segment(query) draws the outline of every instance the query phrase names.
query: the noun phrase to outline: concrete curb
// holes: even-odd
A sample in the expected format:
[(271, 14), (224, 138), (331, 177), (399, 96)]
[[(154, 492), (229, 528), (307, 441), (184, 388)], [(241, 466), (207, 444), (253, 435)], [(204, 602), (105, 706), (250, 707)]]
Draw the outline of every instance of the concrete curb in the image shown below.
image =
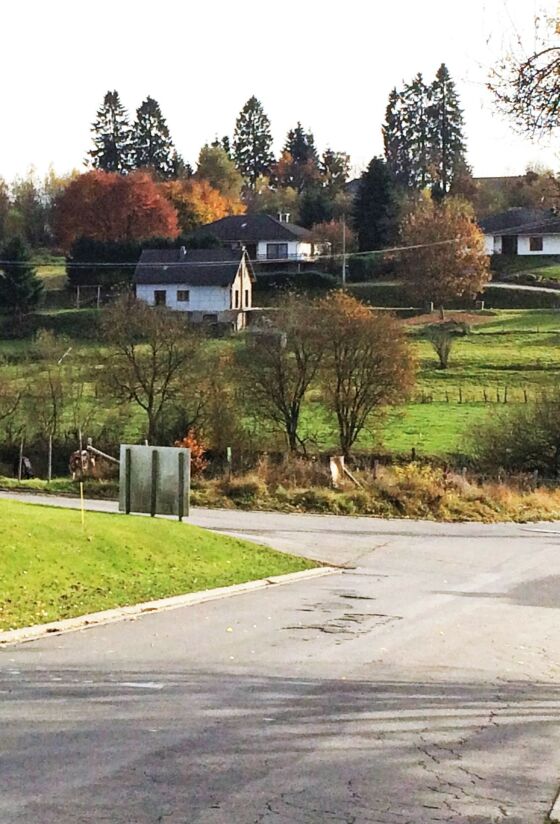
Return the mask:
[(324, 566), (319, 568), (252, 581), (235, 585), (161, 599), (130, 606), (121, 607), (44, 624), (0, 632), (0, 649), (10, 646), (54, 635), (58, 635), (133, 618), (148, 614), (186, 607), (243, 594), (245, 593), (319, 577), (340, 572), (339, 568)]

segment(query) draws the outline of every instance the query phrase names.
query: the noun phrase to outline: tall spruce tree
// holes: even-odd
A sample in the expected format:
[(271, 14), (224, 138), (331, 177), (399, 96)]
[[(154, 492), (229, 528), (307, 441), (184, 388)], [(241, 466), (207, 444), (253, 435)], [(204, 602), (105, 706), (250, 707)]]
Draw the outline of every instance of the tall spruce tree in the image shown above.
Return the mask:
[(124, 174), (130, 170), (132, 164), (131, 149), (132, 151), (131, 132), (128, 114), (121, 102), (117, 91), (110, 91), (105, 95), (103, 103), (96, 115), (96, 119), (92, 125), (94, 147), (88, 153), (93, 167), (106, 171)]
[(466, 145), (463, 132), (464, 122), (463, 115), (455, 85), (445, 64), (442, 63), (430, 88), (428, 115), (428, 132), (434, 192), (442, 197), (448, 194), (455, 178), (465, 169)]
[(272, 152), (272, 139), (270, 121), (258, 99), (253, 95), (246, 103), (237, 119), (235, 129), (233, 141), (233, 158), (239, 171), (247, 181), (253, 190), (260, 175), (268, 175), (274, 159)]
[(32, 264), (30, 250), (20, 238), (16, 237), (9, 241), (2, 249), (0, 253), (3, 261), (0, 265), (0, 310), (7, 310), (14, 313), (17, 319), (37, 306), (43, 291), (43, 283), (37, 276), (35, 268)]
[(170, 178), (175, 176), (175, 166), (174, 159), (176, 154), (167, 124), (158, 102), (149, 95), (137, 110), (135, 122), (132, 129), (132, 152), (133, 164), (135, 168), (151, 168), (161, 178)]
[(353, 224), (358, 236), (359, 251), (368, 251), (381, 249), (394, 242), (397, 233), (398, 221), (398, 203), (396, 195), (395, 181), (389, 170), (387, 163), (380, 157), (374, 157), (361, 177), (359, 189), (354, 203), (353, 216)]
[(306, 190), (317, 185), (320, 177), (319, 160), (313, 133), (305, 130), (299, 121), (295, 128), (288, 132), (281, 159), (277, 166), (277, 181), (281, 187), (292, 187), (301, 193)]
[(310, 161), (318, 164), (318, 154), (315, 145), (314, 134), (310, 131), (305, 131), (302, 126), (301, 122), (298, 121), (296, 127), (288, 132), (284, 150), (290, 154), (294, 162), (303, 165)]
[(410, 159), (410, 177), (411, 185), (416, 189), (422, 190), (431, 183), (430, 170), (430, 138), (428, 124), (429, 91), (424, 81), (421, 73), (415, 76), (412, 82), (406, 85), (403, 92), (404, 110), (404, 129), (406, 145)]
[(406, 127), (406, 121), (405, 102), (402, 94), (395, 88), (390, 92), (386, 113), (386, 118), (382, 130), (387, 165), (397, 184), (408, 189), (412, 184), (412, 167), (411, 148)]

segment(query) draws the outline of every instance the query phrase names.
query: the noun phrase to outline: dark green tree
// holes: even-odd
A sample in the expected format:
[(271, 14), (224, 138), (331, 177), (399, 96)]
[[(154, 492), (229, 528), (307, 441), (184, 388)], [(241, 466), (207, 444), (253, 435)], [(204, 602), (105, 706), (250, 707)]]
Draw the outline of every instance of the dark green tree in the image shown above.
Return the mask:
[(360, 184), (354, 204), (353, 218), (354, 228), (358, 234), (359, 251), (370, 251), (384, 248), (391, 244), (396, 238), (398, 223), (398, 201), (396, 195), (396, 186), (387, 164), (382, 158), (374, 157), (370, 163), (366, 171), (362, 174)]
[(445, 64), (441, 64), (429, 91), (428, 124), (428, 136), (430, 148), (430, 166), (432, 171), (434, 192), (442, 197), (448, 194), (456, 177), (465, 170), (466, 145), (463, 131), (464, 123), (463, 114), (455, 85)]
[(331, 194), (335, 194), (343, 189), (349, 177), (351, 165), (350, 162), (350, 157), (347, 153), (334, 151), (330, 149), (326, 149), (322, 154), (319, 166), (323, 184)]
[(220, 140), (217, 136), (212, 143), (212, 147), (217, 148), (222, 148), (231, 159), (232, 155), (232, 150), (231, 141), (228, 135), (224, 135)]
[(389, 169), (397, 184), (408, 189), (412, 184), (412, 167), (411, 148), (409, 142), (409, 135), (406, 127), (405, 102), (402, 94), (395, 88), (390, 92), (386, 113), (386, 118), (382, 129), (385, 151), (385, 158)]
[(43, 283), (37, 276), (35, 268), (32, 264), (30, 250), (18, 236), (8, 242), (1, 250), (0, 275), (0, 310), (13, 312), (17, 319), (37, 306), (43, 291)]
[(132, 148), (131, 131), (128, 114), (121, 102), (117, 91), (110, 91), (105, 95), (103, 103), (97, 113), (96, 118), (92, 126), (93, 138), (93, 148), (88, 152), (93, 167), (106, 171), (124, 174), (130, 170), (132, 161), (131, 152)]
[(149, 95), (137, 110), (135, 122), (132, 129), (132, 160), (135, 168), (151, 168), (159, 177), (164, 179), (174, 177), (176, 172), (175, 163), (176, 154), (167, 124), (158, 102)]
[(235, 129), (233, 141), (233, 158), (238, 169), (253, 190), (259, 176), (268, 174), (274, 159), (272, 152), (272, 139), (270, 121), (258, 99), (253, 95), (246, 103), (237, 119)]
[(314, 186), (303, 192), (300, 200), (299, 213), (299, 222), (303, 227), (310, 228), (314, 225), (327, 222), (333, 219), (334, 215), (333, 210), (333, 201), (328, 192), (323, 188), (319, 186)]
[(403, 94), (404, 109), (403, 114), (403, 122), (405, 138), (405, 146), (409, 153), (410, 163), (410, 184), (413, 188), (422, 190), (431, 183), (430, 170), (430, 136), (428, 126), (429, 91), (420, 73), (415, 76), (412, 82), (406, 85)]
[(298, 121), (296, 127), (288, 132), (286, 142), (283, 151), (289, 153), (295, 163), (304, 165), (310, 161), (314, 162), (318, 165), (318, 155), (315, 145), (314, 134), (310, 131), (305, 131), (302, 126), (301, 122)]

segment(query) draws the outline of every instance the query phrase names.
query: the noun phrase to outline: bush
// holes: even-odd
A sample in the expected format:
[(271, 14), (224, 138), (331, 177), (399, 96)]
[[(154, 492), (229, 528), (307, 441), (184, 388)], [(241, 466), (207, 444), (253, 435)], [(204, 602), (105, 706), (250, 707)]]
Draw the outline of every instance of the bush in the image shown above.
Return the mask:
[(482, 468), (491, 472), (496, 472), (500, 469), (511, 471), (532, 471), (537, 470), (550, 477), (557, 477), (560, 473), (560, 392), (557, 391), (549, 395), (543, 395), (538, 401), (525, 405), (510, 406), (496, 416), (490, 417), (467, 434), (466, 438), (469, 449), (477, 464)]
[(254, 290), (256, 294), (260, 294), (273, 291), (286, 290), (304, 291), (311, 290), (327, 290), (335, 288), (339, 283), (336, 278), (323, 272), (312, 270), (299, 272), (278, 272), (267, 274), (258, 274)]
[(373, 255), (354, 256), (350, 257), (348, 269), (348, 281), (355, 283), (366, 282), (378, 278), (391, 276), (395, 274), (395, 259), (389, 255), (377, 254)]

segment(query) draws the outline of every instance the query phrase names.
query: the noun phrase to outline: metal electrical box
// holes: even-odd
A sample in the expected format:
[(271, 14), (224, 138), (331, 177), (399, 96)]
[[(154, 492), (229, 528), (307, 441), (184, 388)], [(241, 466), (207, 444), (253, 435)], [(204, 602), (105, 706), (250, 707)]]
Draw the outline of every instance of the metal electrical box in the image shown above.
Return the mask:
[(189, 514), (190, 475), (190, 450), (185, 448), (141, 446), (122, 444), (120, 450), (119, 511), (127, 513), (133, 512), (154, 515), (174, 515), (181, 519)]

